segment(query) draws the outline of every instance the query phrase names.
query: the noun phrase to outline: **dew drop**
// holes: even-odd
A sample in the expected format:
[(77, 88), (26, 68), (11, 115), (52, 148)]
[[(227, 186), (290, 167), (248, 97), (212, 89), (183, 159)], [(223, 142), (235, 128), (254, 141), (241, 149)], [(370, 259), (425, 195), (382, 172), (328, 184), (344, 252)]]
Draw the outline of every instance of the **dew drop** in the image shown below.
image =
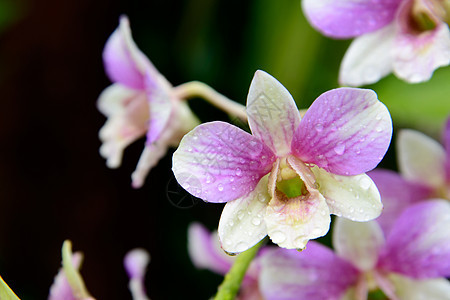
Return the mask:
[(334, 152), (338, 155), (342, 155), (345, 151), (345, 144), (341, 143), (340, 143), (336, 145), (334, 149)]
[(315, 125), (315, 130), (318, 132), (322, 132), (323, 130), (323, 124), (319, 123)]
[(253, 225), (257, 226), (261, 224), (261, 220), (259, 218), (255, 217), (254, 217), (251, 222), (252, 222)]
[(217, 188), (219, 191), (223, 191), (224, 188), (222, 184), (219, 184), (217, 187)]
[(352, 207), (349, 208), (350, 213), (352, 213), (356, 210)]
[(230, 177), (229, 181), (232, 182), (234, 182), (235, 178), (234, 180), (234, 177)]
[(242, 220), (244, 218), (245, 212), (242, 210), (240, 210), (237, 212), (237, 216), (239, 220)]
[(376, 127), (376, 131), (378, 132), (382, 132), (383, 131), (382, 127)]
[(235, 224), (234, 223), (231, 219), (228, 223), (228, 226), (231, 227)]
[(193, 151), (192, 147), (188, 147), (187, 151), (188, 149), (188, 152), (192, 152)]
[(235, 172), (235, 173), (237, 176), (241, 176), (242, 174), (242, 170), (239, 168), (237, 168)]
[(193, 140), (197, 140), (199, 138), (197, 136), (193, 136)]

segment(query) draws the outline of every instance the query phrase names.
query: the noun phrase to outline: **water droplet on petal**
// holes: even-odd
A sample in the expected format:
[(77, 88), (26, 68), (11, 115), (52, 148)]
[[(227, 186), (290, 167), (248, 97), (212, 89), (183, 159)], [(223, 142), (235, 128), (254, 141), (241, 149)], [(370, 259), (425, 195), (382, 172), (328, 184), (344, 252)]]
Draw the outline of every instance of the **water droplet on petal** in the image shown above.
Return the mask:
[(382, 132), (383, 131), (382, 127), (376, 127), (376, 131), (378, 132)]
[(239, 220), (242, 220), (245, 214), (246, 213), (242, 210), (240, 210), (237, 212), (237, 216)]
[(343, 143), (339, 143), (335, 146), (334, 151), (337, 155), (342, 155), (345, 151), (345, 144)]
[(241, 176), (242, 174), (242, 170), (239, 168), (237, 168), (235, 173), (237, 176)]
[(253, 225), (257, 226), (261, 224), (261, 219), (260, 219), (256, 217), (254, 217), (251, 222), (252, 222)]
[(217, 188), (219, 191), (223, 191), (224, 188), (222, 184), (219, 184), (217, 187)]
[(318, 132), (322, 132), (323, 130), (323, 124), (319, 123), (318, 122), (315, 126), (315, 130)]
[(356, 210), (352, 207), (349, 208), (350, 213), (352, 213)]

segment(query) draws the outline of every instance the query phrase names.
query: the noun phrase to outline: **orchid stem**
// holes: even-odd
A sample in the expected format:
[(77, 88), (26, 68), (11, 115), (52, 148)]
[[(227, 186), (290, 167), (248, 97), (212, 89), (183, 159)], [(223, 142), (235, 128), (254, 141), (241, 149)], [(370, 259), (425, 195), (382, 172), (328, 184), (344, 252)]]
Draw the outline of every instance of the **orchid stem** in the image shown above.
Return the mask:
[(178, 98), (186, 99), (196, 97), (200, 97), (204, 99), (213, 105), (222, 110), (226, 112), (230, 115), (239, 118), (242, 122), (247, 122), (247, 116), (245, 106), (226, 97), (216, 91), (205, 83), (197, 81), (192, 81), (180, 85), (174, 88), (174, 92)]
[(226, 275), (222, 284), (218, 287), (218, 291), (213, 300), (230, 300), (234, 299), (238, 292), (242, 281), (249, 266), (259, 249), (262, 245), (266, 239), (264, 239), (251, 248), (241, 253), (237, 256), (235, 261), (228, 273)]

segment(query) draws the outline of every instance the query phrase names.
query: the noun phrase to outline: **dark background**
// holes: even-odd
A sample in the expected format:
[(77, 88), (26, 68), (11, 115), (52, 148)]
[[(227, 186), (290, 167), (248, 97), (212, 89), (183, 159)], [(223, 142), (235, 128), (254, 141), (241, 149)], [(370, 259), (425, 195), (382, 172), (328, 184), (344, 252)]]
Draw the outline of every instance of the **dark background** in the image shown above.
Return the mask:
[[(0, 0), (0, 141), (0, 275), (22, 299), (45, 299), (61, 262), (60, 249), (65, 238), (72, 240), (74, 250), (81, 250), (86, 256), (81, 272), (92, 295), (98, 299), (130, 299), (122, 259), (126, 252), (135, 247), (143, 247), (151, 253), (152, 259), (145, 282), (151, 299), (205, 299), (214, 294), (222, 277), (193, 268), (188, 257), (186, 235), (188, 224), (196, 220), (216, 229), (223, 205), (199, 203), (192, 207), (188, 201), (176, 206), (167, 197), (167, 190), (178, 190), (171, 171), (171, 151), (149, 175), (143, 188), (135, 190), (130, 187), (130, 176), (135, 167), (144, 144), (143, 138), (125, 150), (123, 166), (115, 170), (108, 169), (98, 153), (100, 143), (97, 134), (106, 119), (96, 110), (96, 98), (110, 83), (104, 73), (101, 56), (104, 43), (116, 27), (121, 14), (128, 14), (136, 43), (174, 86), (192, 80), (202, 80), (230, 98), (244, 103), (254, 70), (262, 69), (274, 75), (290, 90), (300, 107), (307, 107), (320, 93), (337, 86), (337, 69), (349, 41), (333, 41), (323, 38), (309, 26), (301, 14), (299, 1), (226, 1), (188, 0), (170, 1), (68, 0)], [(190, 104), (203, 121), (219, 119), (227, 120), (227, 116), (195, 98)], [(391, 164), (394, 156), (391, 149)]]

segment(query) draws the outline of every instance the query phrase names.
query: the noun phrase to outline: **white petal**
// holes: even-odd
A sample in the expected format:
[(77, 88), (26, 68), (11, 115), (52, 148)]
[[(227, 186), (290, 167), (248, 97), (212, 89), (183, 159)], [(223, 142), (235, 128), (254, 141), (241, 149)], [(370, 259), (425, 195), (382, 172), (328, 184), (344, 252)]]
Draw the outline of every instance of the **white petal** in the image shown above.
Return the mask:
[(342, 176), (329, 173), (324, 170), (313, 166), (312, 170), (315, 176), (319, 191), (325, 198), (331, 213), (355, 221), (366, 221), (374, 219), (380, 215), (382, 210), (382, 205), (379, 192), (376, 186), (368, 175), (364, 174), (353, 176)]
[(363, 271), (368, 271), (373, 269), (377, 262), (380, 250), (384, 243), (384, 236), (380, 226), (375, 221), (363, 222), (356, 222), (341, 218), (337, 218), (334, 224), (333, 231), (333, 246), (338, 254), (340, 256), (350, 262), (360, 270)]
[(343, 59), (340, 69), (339, 80), (342, 85), (359, 86), (376, 82), (391, 72), (393, 63), (392, 50), (395, 32), (394, 26), (392, 24), (374, 32), (363, 35), (355, 39), (350, 46)]
[(393, 283), (396, 289), (396, 293), (399, 299), (400, 300), (449, 300), (450, 298), (450, 283), (447, 279), (443, 278), (423, 280), (414, 280), (400, 275), (394, 274), (390, 274), (389, 278)]
[(255, 189), (247, 195), (227, 203), (224, 208), (219, 223), (218, 232), (222, 247), (227, 253), (240, 253), (250, 248), (264, 238), (267, 234), (266, 225), (263, 218), (265, 214), (266, 208), (270, 198), (268, 192), (268, 176), (264, 176), (259, 182)]
[(143, 186), (145, 179), (150, 171), (159, 161), (167, 152), (168, 146), (160, 142), (156, 142), (151, 145), (146, 145), (143, 151), (139, 160), (135, 171), (131, 174), (132, 182), (132, 186), (135, 188), (139, 188)]
[(444, 184), (445, 174), (444, 164), (445, 162), (445, 152), (441, 144), (422, 133), (412, 130), (403, 130), (398, 134), (397, 143), (398, 162), (400, 171), (405, 178), (409, 180), (418, 182), (433, 187), (439, 187)]
[(97, 101), (97, 108), (100, 112), (106, 116), (114, 115), (123, 111), (124, 105), (128, 99), (131, 99), (137, 96), (141, 91), (128, 88), (123, 85), (119, 84), (113, 84), (108, 87), (102, 91)]

